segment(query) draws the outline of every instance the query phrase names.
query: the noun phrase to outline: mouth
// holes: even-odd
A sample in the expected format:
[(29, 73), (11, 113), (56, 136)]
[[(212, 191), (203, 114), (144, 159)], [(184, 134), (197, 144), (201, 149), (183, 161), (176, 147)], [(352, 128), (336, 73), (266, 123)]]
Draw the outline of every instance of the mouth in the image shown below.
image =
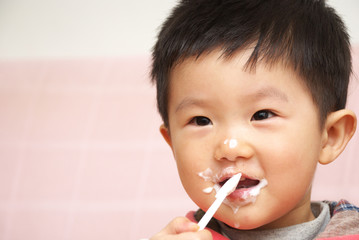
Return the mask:
[[(247, 205), (256, 201), (257, 197), (260, 193), (262, 188), (266, 187), (269, 184), (265, 178), (258, 179), (254, 178), (242, 173), (242, 176), (234, 191), (225, 198), (223, 203), (227, 205), (232, 208), (233, 212), (236, 213), (240, 207)], [(216, 174), (209, 168), (202, 172), (199, 172), (197, 175), (207, 182), (209, 181), (215, 184), (202, 190), (207, 194), (211, 193), (214, 189), (217, 193), (221, 187), (235, 174), (240, 173), (233, 167), (229, 167)]]
[[(228, 201), (233, 202), (239, 203), (241, 205), (245, 205), (256, 200), (256, 198), (259, 194), (261, 189), (267, 185), (267, 180), (265, 179), (255, 179), (245, 175), (242, 175), (240, 182), (237, 184), (236, 188), (231, 194), (227, 196)], [(231, 176), (229, 175), (224, 177), (217, 183), (217, 187), (221, 187), (225, 184), (224, 183), (228, 181)]]
[[(244, 176), (242, 176), (240, 180), (240, 181), (236, 187), (236, 190), (243, 189), (248, 189), (257, 186), (260, 182), (260, 181), (256, 179), (252, 179), (248, 177)], [(222, 186), (229, 180), (229, 176), (228, 178), (226, 178), (220, 182), (218, 183), (221, 187)]]

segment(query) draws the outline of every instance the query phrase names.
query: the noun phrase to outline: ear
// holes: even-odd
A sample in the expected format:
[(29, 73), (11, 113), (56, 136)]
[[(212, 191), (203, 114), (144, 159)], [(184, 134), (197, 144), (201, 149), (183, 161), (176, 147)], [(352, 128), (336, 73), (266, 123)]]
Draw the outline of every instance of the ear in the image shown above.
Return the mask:
[(166, 127), (163, 123), (160, 127), (160, 132), (167, 143), (172, 149), (172, 145), (170, 133), (168, 127)]
[(330, 163), (336, 159), (341, 153), (345, 148), (347, 144), (355, 132), (356, 128), (357, 121), (355, 113), (347, 109), (343, 109), (330, 113), (327, 118), (323, 131), (323, 141), (322, 150), (320, 154), (319, 162), (322, 164), (326, 164)]

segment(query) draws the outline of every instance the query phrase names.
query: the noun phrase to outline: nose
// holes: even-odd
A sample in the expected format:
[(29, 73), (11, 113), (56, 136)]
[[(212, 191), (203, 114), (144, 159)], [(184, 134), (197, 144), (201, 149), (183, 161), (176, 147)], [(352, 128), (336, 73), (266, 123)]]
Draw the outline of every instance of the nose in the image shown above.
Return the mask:
[(251, 145), (247, 142), (243, 140), (235, 138), (228, 138), (223, 141), (220, 141), (217, 146), (215, 150), (215, 159), (219, 160), (223, 160), (234, 161), (241, 159), (248, 159), (252, 157), (254, 153), (254, 151)]

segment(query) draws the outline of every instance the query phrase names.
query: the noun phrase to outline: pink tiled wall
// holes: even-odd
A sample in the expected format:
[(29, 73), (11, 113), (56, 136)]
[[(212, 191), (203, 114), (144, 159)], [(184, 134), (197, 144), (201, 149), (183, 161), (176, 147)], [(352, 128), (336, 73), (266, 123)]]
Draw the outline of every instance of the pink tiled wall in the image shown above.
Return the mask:
[[(142, 237), (148, 237), (159, 230), (173, 217), (185, 214), (188, 210), (196, 208), (186, 195), (177, 176), (176, 167), (171, 152), (159, 134), (158, 128), (161, 122), (155, 107), (155, 90), (149, 83), (148, 73), (149, 57), (128, 57), (115, 59), (85, 59), (26, 61), (2, 61), (0, 65), (0, 240), (50, 240), (107, 239), (138, 239)], [(336, 199), (344, 197), (359, 205), (359, 176), (356, 171), (359, 167), (358, 155), (359, 138), (357, 133), (342, 157), (332, 164), (319, 167), (314, 186), (314, 199)], [(349, 105), (359, 116), (359, 84), (357, 79), (350, 87)], [(354, 48), (357, 76), (359, 76), (359, 48)]]

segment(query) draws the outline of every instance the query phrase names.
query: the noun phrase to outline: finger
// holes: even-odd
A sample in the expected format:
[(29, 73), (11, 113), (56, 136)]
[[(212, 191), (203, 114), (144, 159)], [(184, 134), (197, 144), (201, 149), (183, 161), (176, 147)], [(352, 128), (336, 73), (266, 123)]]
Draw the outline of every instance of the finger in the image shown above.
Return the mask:
[(192, 232), (186, 232), (176, 235), (171, 235), (174, 236), (173, 240), (191, 239), (192, 240), (212, 240), (212, 234), (207, 230), (200, 230), (202, 231)]
[(192, 232), (183, 232), (179, 234), (159, 234), (154, 236), (149, 240), (213, 240), (212, 235), (208, 230), (200, 230), (202, 231)]
[(213, 239), (212, 235), (210, 231), (206, 229), (203, 230), (199, 231), (198, 232), (199, 236), (200, 234), (200, 239), (203, 240), (213, 240)]
[(165, 227), (164, 232), (168, 234), (179, 234), (185, 232), (194, 232), (198, 231), (199, 227), (196, 223), (192, 222), (187, 218), (183, 217), (178, 217), (174, 219)]

